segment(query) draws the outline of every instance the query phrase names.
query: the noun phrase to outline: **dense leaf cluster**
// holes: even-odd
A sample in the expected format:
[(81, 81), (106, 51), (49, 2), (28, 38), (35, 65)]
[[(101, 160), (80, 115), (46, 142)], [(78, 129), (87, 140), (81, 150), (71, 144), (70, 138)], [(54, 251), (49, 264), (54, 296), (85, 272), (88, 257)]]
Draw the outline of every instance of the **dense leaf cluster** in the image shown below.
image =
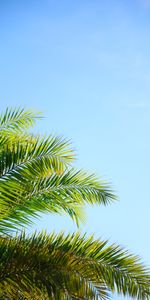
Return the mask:
[(71, 235), (55, 234), (47, 235), (43, 233), (30, 236), (17, 232), (27, 225), (31, 224), (42, 212), (61, 213), (65, 212), (78, 224), (82, 217), (82, 209), (86, 203), (93, 204), (107, 204), (117, 199), (108, 184), (97, 179), (94, 174), (89, 174), (82, 170), (76, 170), (71, 166), (75, 156), (69, 142), (61, 137), (55, 136), (43, 137), (30, 133), (29, 129), (40, 116), (31, 111), (7, 109), (5, 113), (0, 116), (0, 234), (0, 299), (65, 299), (87, 299), (92, 300), (109, 299), (112, 291), (141, 300), (150, 298), (150, 278), (148, 270), (142, 265), (138, 257), (131, 255), (116, 245), (108, 245), (107, 241), (94, 240), (94, 238), (76, 234)]

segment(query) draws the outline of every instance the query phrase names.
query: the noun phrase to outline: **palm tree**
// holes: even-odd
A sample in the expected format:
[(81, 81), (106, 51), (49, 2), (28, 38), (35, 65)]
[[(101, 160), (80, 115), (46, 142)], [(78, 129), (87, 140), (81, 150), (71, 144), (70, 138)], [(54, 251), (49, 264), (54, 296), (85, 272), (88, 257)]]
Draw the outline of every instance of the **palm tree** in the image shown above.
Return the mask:
[(50, 213), (67, 213), (78, 225), (82, 217), (82, 208), (87, 203), (92, 204), (96, 203), (106, 205), (110, 202), (115, 201), (116, 197), (107, 183), (99, 181), (96, 177), (83, 171), (76, 170), (70, 166), (74, 158), (74, 153), (68, 141), (61, 137), (56, 136), (42, 137), (29, 132), (30, 127), (35, 123), (36, 119), (42, 117), (38, 114), (20, 109), (11, 110), (7, 109), (0, 117), (0, 299), (56, 299), (60, 300), (85, 299), (97, 300), (102, 299), (109, 299), (112, 292), (130, 296), (135, 299), (150, 299), (150, 278), (148, 270), (144, 267), (137, 256), (130, 254), (125, 250), (115, 244), (111, 245), (106, 241), (95, 240), (91, 237), (77, 233), (64, 235), (65, 233), (48, 235), (44, 232), (27, 236), (22, 229), (34, 222), (36, 217), (40, 216), (41, 212)]

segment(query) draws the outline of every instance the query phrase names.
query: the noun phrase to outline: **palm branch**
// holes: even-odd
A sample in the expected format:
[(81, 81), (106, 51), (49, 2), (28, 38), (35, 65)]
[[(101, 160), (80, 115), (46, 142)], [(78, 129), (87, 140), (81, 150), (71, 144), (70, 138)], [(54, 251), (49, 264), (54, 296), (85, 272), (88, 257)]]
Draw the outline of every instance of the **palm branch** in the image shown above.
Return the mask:
[[(7, 110), (0, 123), (9, 131), (10, 126), (12, 135), (6, 137), (6, 141), (2, 130), (0, 144), (0, 190), (1, 200), (0, 207), (1, 211), (0, 220), (0, 231), (5, 232), (11, 229), (14, 229), (30, 223), (33, 218), (39, 215), (38, 212), (56, 212), (58, 213), (67, 212), (78, 224), (81, 217), (80, 209), (86, 202), (93, 203), (101, 203), (105, 204), (115, 199), (115, 197), (107, 184), (99, 181), (94, 176), (82, 171), (75, 171), (70, 166), (74, 158), (74, 153), (68, 141), (61, 137), (55, 136), (50, 136), (46, 138), (31, 135), (28, 133), (22, 134), (22, 128), (28, 128), (28, 126), (33, 124), (33, 118), (34, 114), (27, 112), (21, 111), (14, 113)], [(21, 140), (15, 137), (19, 132), (18, 124), (23, 124), (20, 129), (21, 133)], [(15, 139), (12, 139), (13, 132)], [(25, 122), (27, 115), (27, 125)]]
[(87, 237), (78, 233), (66, 236), (62, 233), (58, 235), (54, 234), (48, 235), (43, 233), (36, 235), (29, 237), (25, 237), (24, 233), (20, 237), (10, 238), (2, 238), (0, 242), (0, 288), (1, 294), (11, 298), (18, 290), (20, 295), (28, 295), (27, 299), (34, 295), (35, 299), (40, 295), (41, 299), (89, 299), (93, 300), (102, 299), (108, 299), (110, 295), (110, 291), (117, 292), (124, 295), (129, 295), (135, 299), (149, 299), (150, 293), (149, 287), (150, 279), (147, 269), (139, 262), (139, 258), (130, 254), (119, 246), (113, 245), (108, 245), (107, 241), (94, 240), (93, 236)]
[(129, 295), (133, 298), (141, 300), (148, 299), (150, 295), (150, 277), (147, 270), (136, 256), (130, 254), (117, 245), (109, 245), (107, 241), (94, 240), (93, 237), (88, 237), (75, 234), (66, 236), (62, 234), (58, 235), (52, 234), (48, 236), (44, 233), (28, 237), (24, 234), (13, 236), (11, 233), (31, 223), (42, 212), (61, 213), (65, 212), (78, 224), (81, 217), (81, 210), (86, 203), (107, 204), (117, 199), (115, 195), (107, 183), (84, 171), (75, 170), (71, 165), (74, 158), (74, 152), (69, 142), (63, 138), (57, 136), (41, 137), (30, 132), (29, 130), (39, 116), (33, 112), (19, 109), (13, 110), (7, 110), (0, 118), (0, 234), (0, 299), (49, 299), (66, 300), (79, 299), (104, 300), (110, 298), (110, 292), (117, 292), (124, 295)]
[(29, 128), (35, 124), (36, 119), (41, 117), (41, 115), (40, 113), (36, 113), (31, 110), (25, 110), (20, 108), (18, 109), (11, 109), (7, 108), (5, 112), (0, 115), (0, 132), (5, 132), (9, 133), (12, 131), (13, 135), (15, 131), (16, 132), (20, 132)]

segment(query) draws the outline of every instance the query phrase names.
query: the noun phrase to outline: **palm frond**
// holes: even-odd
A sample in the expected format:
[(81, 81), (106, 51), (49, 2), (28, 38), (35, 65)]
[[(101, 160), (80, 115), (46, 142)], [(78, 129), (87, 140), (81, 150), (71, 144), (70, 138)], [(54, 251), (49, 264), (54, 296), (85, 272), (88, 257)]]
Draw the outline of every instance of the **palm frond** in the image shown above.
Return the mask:
[[(54, 233), (48, 236), (44, 233), (27, 238), (23, 235), (17, 238), (1, 238), (0, 243), (0, 293), (9, 291), (9, 296), (17, 290), (22, 294), (27, 293), (31, 296), (33, 292), (38, 294), (40, 290), (43, 295), (42, 299), (83, 299), (96, 300), (101, 299), (105, 300), (110, 298), (110, 292), (118, 291), (121, 294), (126, 295), (139, 300), (149, 299), (150, 295), (150, 277), (146, 268), (141, 263), (138, 257), (132, 255), (118, 246), (114, 245), (107, 245), (107, 241), (94, 240), (93, 237), (87, 237), (78, 233), (76, 234), (64, 236), (64, 234), (55, 235)], [(57, 298), (58, 294), (60, 298)]]
[(63, 138), (58, 136), (50, 136), (46, 138), (34, 137), (31, 136), (27, 141), (19, 142), (7, 143), (1, 147), (0, 156), (0, 175), (1, 179), (6, 180), (10, 180), (14, 178), (20, 179), (20, 175), (21, 176), (32, 179), (39, 177), (44, 177), (49, 174), (54, 172), (58, 173), (62, 173), (68, 164), (72, 162), (74, 158), (74, 153), (70, 146), (69, 142)]
[(78, 223), (82, 216), (81, 209), (88, 203), (105, 205), (117, 199), (109, 184), (83, 171), (76, 171), (69, 165), (73, 162), (74, 155), (69, 142), (60, 137), (51, 136), (47, 138), (31, 135), (28, 130), (39, 116), (31, 111), (19, 109), (7, 110), (0, 117), (0, 234), (0, 300), (24, 300), (28, 299), (59, 300), (103, 300), (110, 299), (110, 292), (114, 292), (140, 300), (150, 299), (150, 279), (149, 272), (140, 261), (138, 257), (132, 255), (117, 245), (108, 245), (107, 241), (94, 240), (94, 238), (78, 234), (60, 235), (42, 233), (27, 237), (23, 234), (15, 237), (10, 237), (10, 233), (32, 223), (34, 219), (38, 217), (41, 212), (48, 213), (66, 213)]
[(4, 133), (5, 131), (9, 132), (14, 131), (19, 131), (27, 129), (32, 126), (34, 125), (36, 119), (40, 117), (42, 115), (39, 113), (35, 113), (31, 110), (25, 110), (20, 108), (18, 109), (9, 109), (7, 108), (5, 112), (0, 115), (0, 132), (2, 132)]
[(5, 180), (2, 178), (0, 186), (0, 195), (1, 201), (0, 206), (1, 210), (0, 221), (0, 230), (5, 230), (14, 225), (21, 226), (30, 223), (33, 217), (37, 217), (39, 212), (50, 212), (61, 213), (65, 211), (74, 220), (78, 223), (81, 217), (80, 210), (86, 203), (95, 204), (101, 204), (105, 205), (112, 201), (116, 200), (116, 197), (107, 183), (97, 180), (94, 175), (90, 175), (82, 171), (76, 171), (72, 169), (59, 174), (55, 173), (43, 178), (37, 178), (33, 181), (28, 180), (28, 177), (20, 176), (17, 177)]

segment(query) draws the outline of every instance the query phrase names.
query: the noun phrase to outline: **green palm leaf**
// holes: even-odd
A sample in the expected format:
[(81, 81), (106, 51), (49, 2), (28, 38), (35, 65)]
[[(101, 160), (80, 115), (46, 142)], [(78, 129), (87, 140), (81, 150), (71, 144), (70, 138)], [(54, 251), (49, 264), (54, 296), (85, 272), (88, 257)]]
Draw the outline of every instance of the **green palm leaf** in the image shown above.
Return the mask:
[(43, 177), (48, 174), (55, 173), (62, 173), (68, 164), (72, 162), (74, 158), (74, 154), (70, 146), (69, 142), (61, 137), (50, 136), (47, 138), (31, 137), (31, 138), (26, 141), (19, 142), (15, 143), (16, 142), (10, 143), (6, 142), (6, 144), (1, 147), (0, 156), (0, 173), (1, 179), (6, 180), (10, 180), (14, 178), (18, 178), (21, 176), (31, 178)]
[(105, 205), (117, 198), (112, 192), (109, 186), (105, 182), (101, 182), (97, 180), (94, 175), (89, 175), (82, 171), (76, 171), (72, 169), (61, 174), (54, 173), (44, 178), (37, 178), (33, 181), (29, 181), (27, 176), (20, 176), (13, 178), (8, 176), (7, 180), (2, 179), (0, 187), (1, 196), (0, 194), (1, 201), (0, 208), (1, 206), (0, 226), (0, 230), (5, 230), (9, 227), (17, 225), (17, 227), (30, 223), (32, 218), (38, 216), (38, 212), (53, 212), (61, 213), (64, 211), (67, 213), (78, 223), (81, 218), (80, 209), (87, 203), (96, 204), (103, 204)]
[(39, 217), (41, 212), (48, 213), (67, 213), (78, 224), (82, 216), (82, 210), (86, 203), (93, 204), (101, 204), (105, 205), (115, 200), (116, 197), (108, 184), (83, 171), (76, 171), (71, 165), (74, 158), (74, 154), (69, 142), (60, 137), (52, 136), (45, 138), (31, 134), (28, 130), (39, 116), (33, 112), (19, 109), (8, 110), (0, 116), (0, 234), (0, 300), (23, 300), (27, 299), (60, 300), (81, 300), (105, 300), (110, 298), (110, 293), (116, 292), (139, 300), (150, 299), (150, 278), (148, 270), (142, 265), (138, 257), (132, 255), (117, 245), (108, 245), (107, 241), (94, 240), (92, 236), (88, 238), (79, 234), (67, 235), (62, 234), (58, 235), (52, 234), (48, 236), (43, 233), (29, 237), (24, 235), (13, 237), (10, 233), (32, 223), (35, 218)]
[(40, 117), (40, 113), (34, 113), (34, 112), (30, 110), (18, 109), (8, 109), (8, 107), (4, 113), (0, 115), (0, 132), (3, 132), (3, 135), (5, 131), (9, 132), (14, 131), (12, 132), (16, 131), (17, 132), (22, 130), (27, 129), (35, 124), (35, 120)]
[(150, 279), (147, 269), (139, 262), (139, 258), (128, 253), (118, 246), (114, 245), (108, 246), (106, 241), (95, 240), (91, 237), (82, 236), (78, 234), (69, 235), (65, 237), (63, 234), (57, 235), (53, 234), (49, 236), (44, 234), (36, 235), (26, 239), (23, 234), (21, 237), (9, 239), (1, 239), (0, 244), (0, 259), (1, 263), (0, 268), (0, 290), (3, 295), (4, 286), (7, 287), (9, 298), (17, 290), (23, 294), (29, 292), (30, 298), (33, 293), (43, 293), (40, 299), (89, 299), (94, 300), (103, 299), (109, 299), (110, 293), (117, 291), (121, 294), (130, 296), (138, 300), (149, 299), (150, 293), (149, 285)]

